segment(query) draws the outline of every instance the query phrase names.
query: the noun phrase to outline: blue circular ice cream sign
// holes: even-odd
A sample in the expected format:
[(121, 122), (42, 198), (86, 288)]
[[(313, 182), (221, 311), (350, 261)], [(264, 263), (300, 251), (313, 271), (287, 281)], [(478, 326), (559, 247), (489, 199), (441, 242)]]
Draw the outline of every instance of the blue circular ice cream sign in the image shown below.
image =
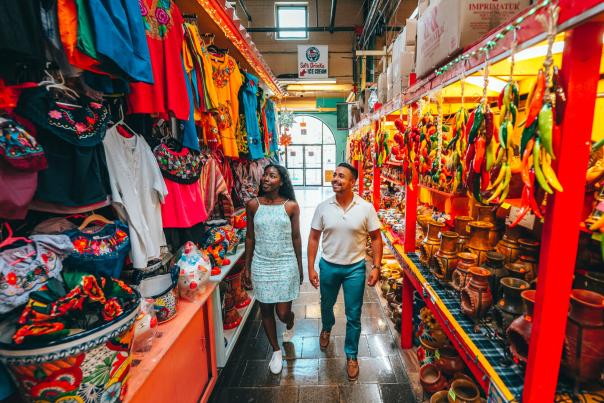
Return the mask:
[(320, 56), (320, 52), (318, 48), (313, 46), (307, 49), (306, 53), (306, 57), (308, 61), (312, 62), (316, 62), (319, 60)]
[(328, 78), (328, 68), (327, 64), (328, 60), (328, 47), (325, 45), (298, 45), (298, 77), (307, 79), (316, 78)]

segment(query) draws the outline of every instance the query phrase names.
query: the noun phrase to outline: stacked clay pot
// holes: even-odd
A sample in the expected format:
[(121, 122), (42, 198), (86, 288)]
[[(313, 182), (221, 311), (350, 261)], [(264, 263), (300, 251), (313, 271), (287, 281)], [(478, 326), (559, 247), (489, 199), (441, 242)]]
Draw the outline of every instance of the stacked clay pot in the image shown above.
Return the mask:
[(419, 246), (420, 252), (420, 262), (425, 266), (429, 266), (432, 258), (438, 249), (440, 245), (440, 240), (439, 235), (441, 231), (445, 228), (445, 224), (434, 221), (429, 221), (427, 232), (425, 237), (422, 241)]
[(536, 291), (534, 290), (526, 290), (521, 292), (521, 298), (523, 299), (524, 309), (524, 314), (513, 321), (507, 329), (506, 332), (510, 345), (510, 350), (515, 359), (520, 362), (526, 363), (528, 358), (528, 351), (533, 322), (533, 313)]
[(451, 286), (457, 291), (460, 292), (465, 286), (467, 282), (469, 270), (472, 267), (478, 265), (478, 257), (474, 254), (470, 252), (461, 252), (457, 254), (458, 258), (456, 267), (452, 274)]
[(523, 280), (511, 277), (505, 277), (500, 280), (501, 296), (495, 307), (494, 314), (498, 332), (500, 335), (504, 335), (507, 328), (510, 326), (511, 322), (521, 315), (524, 310), (523, 304), (521, 296), (522, 291), (529, 289), (529, 283)]
[(437, 279), (444, 283), (449, 283), (451, 280), (452, 272), (457, 264), (457, 252), (459, 235), (457, 233), (449, 231), (441, 232), (441, 241), (439, 249), (435, 253), (430, 265), (430, 269)]
[(470, 228), (470, 237), (466, 244), (467, 249), (478, 257), (478, 264), (481, 265), (486, 261), (486, 253), (493, 249), (489, 236), (491, 231), (495, 226), (491, 223), (480, 221), (473, 221), (468, 224)]
[(461, 309), (464, 314), (476, 321), (484, 317), (491, 306), (493, 301), (493, 297), (490, 290), (489, 283), (490, 272), (483, 268), (475, 266), (470, 268), (469, 273), (469, 279), (466, 285), (461, 291)]

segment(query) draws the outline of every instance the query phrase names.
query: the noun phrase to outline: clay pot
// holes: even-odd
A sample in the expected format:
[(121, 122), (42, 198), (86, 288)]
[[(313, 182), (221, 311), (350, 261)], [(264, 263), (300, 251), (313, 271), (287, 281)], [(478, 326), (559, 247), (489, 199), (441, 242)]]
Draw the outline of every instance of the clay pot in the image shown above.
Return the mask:
[(469, 239), (470, 233), (468, 224), (475, 219), (470, 216), (455, 216), (455, 232), (459, 234), (458, 243), (458, 251), (461, 252), (465, 251), (465, 245)]
[(492, 304), (493, 298), (489, 286), (489, 280), (490, 272), (483, 268), (475, 266), (469, 269), (469, 280), (461, 292), (461, 309), (464, 314), (475, 320), (479, 319), (485, 316), (486, 313)]
[(451, 285), (455, 290), (460, 291), (465, 287), (467, 281), (468, 271), (471, 267), (476, 266), (477, 262), (477, 257), (475, 254), (468, 252), (459, 252), (458, 255), (458, 259), (457, 266), (453, 272), (452, 275)]
[(533, 313), (536, 291), (534, 290), (526, 290), (521, 292), (521, 297), (523, 300), (524, 310), (524, 314), (513, 321), (506, 331), (510, 344), (510, 350), (513, 356), (520, 362), (526, 363), (528, 356), (528, 352), (533, 323)]
[(599, 379), (604, 368), (604, 296), (598, 293), (586, 290), (576, 289), (571, 291), (571, 301), (565, 339), (565, 366), (572, 377), (580, 381), (595, 381)]
[(489, 240), (489, 233), (493, 227), (492, 223), (480, 221), (473, 221), (468, 224), (470, 228), (470, 238), (466, 244), (466, 247), (473, 253), (477, 255), (478, 259), (478, 264), (481, 265), (486, 261), (486, 252), (487, 252), (493, 249)]
[(445, 228), (445, 224), (434, 221), (430, 221), (428, 225), (428, 229), (427, 233), (425, 237), (422, 241), (419, 246), (420, 250), (420, 262), (425, 266), (429, 266), (432, 258), (438, 249), (440, 245), (440, 240), (439, 235), (441, 231)]
[(487, 253), (487, 259), (482, 267), (488, 270), (491, 274), (489, 281), (489, 285), (494, 298), (499, 298), (499, 288), (500, 280), (508, 275), (507, 271), (504, 266), (505, 257), (501, 254), (492, 250)]
[(588, 272), (585, 276), (585, 289), (596, 292), (604, 295), (604, 273)]
[(440, 357), (435, 363), (440, 370), (444, 373), (450, 376), (465, 369), (465, 364), (460, 356), (457, 351), (453, 348), (441, 348), (439, 352)]
[(433, 393), (444, 390), (448, 387), (448, 382), (439, 369), (434, 364), (430, 363), (425, 365), (420, 368), (420, 382), (425, 392), (429, 393)]
[(501, 290), (501, 297), (495, 307), (495, 317), (499, 333), (503, 335), (513, 320), (515, 319), (523, 313), (523, 303), (520, 295), (522, 291), (529, 289), (529, 283), (523, 280), (511, 277), (505, 277), (500, 280)]
[(525, 267), (527, 273), (526, 278), (529, 282), (536, 278), (538, 273), (538, 263), (539, 243), (528, 239), (519, 239), (518, 242), (521, 248), (519, 257), (516, 263), (523, 264)]
[(475, 383), (466, 379), (457, 379), (452, 382), (450, 389), (448, 393), (448, 399), (449, 403), (477, 403), (481, 401), (480, 395), (480, 391)]
[(492, 248), (496, 246), (500, 238), (499, 232), (497, 228), (496, 209), (490, 206), (478, 206), (478, 216), (477, 221), (487, 222), (493, 224), (493, 227), (489, 231), (489, 243)]
[(505, 265), (505, 269), (507, 270), (509, 278), (510, 277), (511, 277), (527, 281), (527, 273), (525, 265), (521, 263), (512, 263), (510, 264)]
[(451, 282), (451, 274), (457, 263), (457, 242), (459, 237), (457, 233), (449, 231), (441, 232), (441, 243), (439, 248), (436, 252), (430, 268), (433, 274), (440, 280), (444, 282)]
[(495, 249), (505, 257), (505, 264), (509, 264), (517, 260), (520, 254), (520, 246), (518, 242), (520, 235), (520, 229), (517, 227), (509, 228), (511, 227), (506, 227), (505, 233), (502, 239), (498, 242)]
[(447, 389), (442, 391), (436, 392), (436, 393), (432, 395), (430, 399), (430, 403), (447, 403), (449, 402), (448, 397), (448, 393)]

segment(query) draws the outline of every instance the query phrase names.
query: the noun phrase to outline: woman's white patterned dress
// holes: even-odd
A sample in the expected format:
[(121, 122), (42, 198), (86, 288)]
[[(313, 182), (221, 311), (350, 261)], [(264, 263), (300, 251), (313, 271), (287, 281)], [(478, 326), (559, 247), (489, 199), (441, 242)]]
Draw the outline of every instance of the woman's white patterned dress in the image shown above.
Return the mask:
[(259, 206), (254, 217), (254, 224), (255, 244), (253, 258), (251, 266), (251, 277), (257, 300), (263, 303), (273, 303), (294, 301), (298, 296), (300, 280), (297, 261), (293, 245), (291, 223), (290, 218), (285, 209), (285, 204), (273, 205), (263, 205), (258, 201)]

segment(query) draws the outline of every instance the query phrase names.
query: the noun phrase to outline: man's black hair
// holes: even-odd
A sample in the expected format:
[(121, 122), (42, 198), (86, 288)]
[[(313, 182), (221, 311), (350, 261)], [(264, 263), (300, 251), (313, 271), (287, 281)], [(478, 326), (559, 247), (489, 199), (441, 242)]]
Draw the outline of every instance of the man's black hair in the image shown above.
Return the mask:
[(338, 164), (338, 167), (342, 167), (348, 169), (352, 174), (355, 180), (359, 179), (358, 178), (358, 170), (348, 163), (344, 162)]

